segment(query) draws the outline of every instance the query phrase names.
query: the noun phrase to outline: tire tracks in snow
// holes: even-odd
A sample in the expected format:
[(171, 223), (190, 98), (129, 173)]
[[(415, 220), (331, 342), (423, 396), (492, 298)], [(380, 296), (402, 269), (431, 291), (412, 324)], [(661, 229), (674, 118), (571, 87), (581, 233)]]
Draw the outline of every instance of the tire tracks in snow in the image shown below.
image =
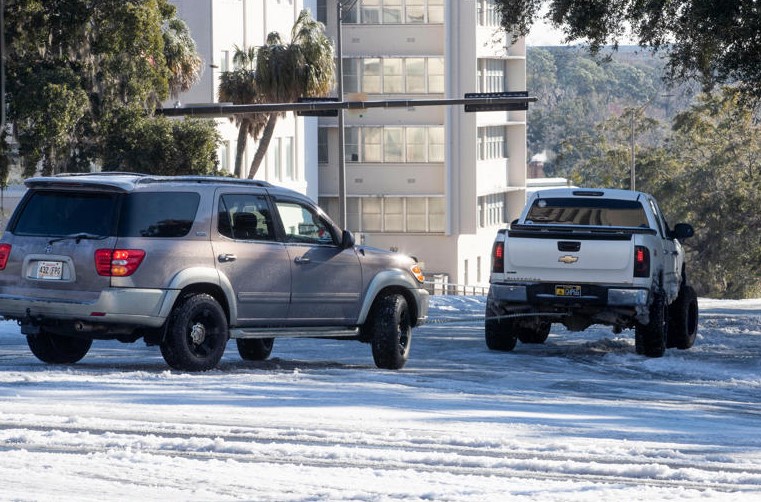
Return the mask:
[(147, 422), (122, 421), (111, 426), (86, 426), (49, 421), (40, 416), (23, 415), (17, 420), (0, 420), (0, 451), (19, 450), (40, 453), (78, 455), (131, 453), (150, 456), (173, 457), (202, 461), (212, 460), (339, 469), (368, 469), (382, 471), (412, 470), (421, 472), (484, 477), (494, 476), (564, 482), (617, 484), (725, 492), (743, 492), (758, 491), (761, 478), (761, 467), (704, 460), (694, 461), (665, 458), (604, 455), (590, 452), (583, 454), (549, 452), (541, 450), (518, 449), (508, 446), (454, 444), (443, 442), (442, 437), (425, 436), (415, 429), (394, 430), (404, 437), (396, 438), (363, 432), (351, 433), (328, 429), (301, 429), (294, 427), (226, 427), (210, 430), (207, 424), (159, 424)]

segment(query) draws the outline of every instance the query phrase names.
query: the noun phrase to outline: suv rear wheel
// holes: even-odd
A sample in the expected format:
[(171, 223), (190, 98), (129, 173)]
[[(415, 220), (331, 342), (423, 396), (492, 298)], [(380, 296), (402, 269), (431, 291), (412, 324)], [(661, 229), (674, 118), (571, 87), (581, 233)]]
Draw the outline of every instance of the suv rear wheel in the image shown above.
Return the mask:
[(80, 338), (54, 334), (41, 329), (38, 334), (27, 335), (27, 343), (33, 354), (40, 360), (46, 363), (53, 364), (72, 364), (77, 362), (83, 358), (89, 350), (92, 344), (92, 339)]
[(249, 361), (257, 361), (266, 360), (270, 355), (272, 351), (274, 343), (274, 338), (265, 338), (263, 339), (237, 339), (236, 342), (239, 354), (242, 359)]
[(172, 368), (183, 371), (205, 371), (215, 368), (223, 355), (229, 335), (228, 325), (224, 311), (216, 300), (208, 294), (195, 294), (188, 297), (174, 309), (170, 318), (168, 327), (165, 337), (160, 346), (162, 354), (165, 360)]
[(378, 368), (389, 369), (401, 369), (405, 364), (409, 356), (412, 331), (409, 309), (407, 302), (401, 294), (389, 294), (381, 297), (375, 302), (369, 321), (372, 334), (372, 352), (375, 363)]

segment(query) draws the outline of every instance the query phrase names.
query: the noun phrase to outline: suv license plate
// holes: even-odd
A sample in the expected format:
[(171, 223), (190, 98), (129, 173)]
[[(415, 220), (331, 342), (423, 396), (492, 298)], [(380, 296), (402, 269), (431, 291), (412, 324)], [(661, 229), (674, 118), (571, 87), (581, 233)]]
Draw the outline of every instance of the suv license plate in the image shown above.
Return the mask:
[(37, 263), (37, 269), (36, 278), (46, 280), (60, 280), (62, 277), (63, 262), (57, 261), (41, 261)]
[(572, 297), (581, 297), (581, 286), (577, 285), (555, 285), (555, 296)]

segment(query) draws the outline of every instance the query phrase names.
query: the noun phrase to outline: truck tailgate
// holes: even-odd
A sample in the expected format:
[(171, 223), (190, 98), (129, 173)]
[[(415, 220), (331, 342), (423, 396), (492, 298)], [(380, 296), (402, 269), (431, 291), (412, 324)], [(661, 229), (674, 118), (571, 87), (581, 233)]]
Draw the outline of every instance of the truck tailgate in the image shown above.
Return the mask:
[(553, 281), (558, 282), (622, 284), (633, 283), (634, 247), (632, 235), (620, 234), (605, 236), (587, 234), (583, 235), (562, 235), (536, 237), (510, 232), (505, 251), (505, 280)]

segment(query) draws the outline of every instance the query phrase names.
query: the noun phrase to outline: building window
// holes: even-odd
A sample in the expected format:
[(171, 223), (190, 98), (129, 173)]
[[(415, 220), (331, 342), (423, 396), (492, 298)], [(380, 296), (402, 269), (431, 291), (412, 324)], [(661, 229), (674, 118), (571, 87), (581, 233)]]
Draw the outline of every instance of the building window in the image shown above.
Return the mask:
[(499, 26), (501, 21), (499, 13), (496, 8), (496, 4), (495, 0), (477, 0), (477, 17), (478, 23), (482, 26), (488, 26), (492, 27)]
[(344, 146), (345, 152), (345, 160), (352, 162), (359, 162), (359, 136), (360, 128), (345, 128)]
[[(348, 23), (373, 24), (444, 24), (444, 0), (359, 0), (346, 9), (343, 22)], [(319, 21), (320, 10), (322, 1), (318, 0), (318, 19)]]
[(469, 263), (468, 259), (464, 259), (464, 266), (463, 270), (464, 274), (464, 285), (468, 285), (469, 283)]
[(482, 270), (481, 272), (482, 266), (482, 257), (478, 255), (476, 265), (476, 282), (481, 284), (482, 280)]
[(275, 180), (282, 181), (282, 161), (281, 150), (282, 138), (277, 138), (273, 140), (274, 144), (270, 147), (272, 162), (273, 160), (273, 175)]
[(505, 193), (499, 193), (478, 197), (478, 211), (479, 226), (482, 227), (500, 226), (504, 224), (505, 220)]
[(230, 54), (229, 50), (221, 50), (220, 53), (219, 72), (226, 72), (231, 70), (230, 65)]
[[(426, 233), (443, 233), (445, 228), (444, 201), (443, 197), (348, 197), (347, 202), (347, 228), (353, 231), (362, 232)], [(320, 197), (318, 203), (332, 217), (338, 213), (338, 199), (334, 197)]]
[(297, 176), (294, 159), (293, 138), (291, 137), (286, 137), (282, 139), (282, 146), (283, 162), (285, 169), (285, 175), (287, 179), (296, 180)]
[(219, 157), (219, 170), (226, 173), (230, 172), (230, 141), (222, 141), (219, 146), (219, 150), (216, 157)]
[(444, 94), (444, 58), (390, 58), (343, 58), (343, 80), (345, 92), (361, 92), (371, 94)]
[(479, 160), (492, 160), (496, 159), (507, 158), (507, 150), (506, 146), (507, 128), (504, 126), (490, 126), (478, 128), (477, 147), (479, 154)]
[(445, 93), (444, 65), (444, 61), (443, 58), (428, 58), (428, 93)]
[(478, 59), (477, 79), (478, 83), (478, 92), (503, 92), (507, 89), (506, 74), (506, 61), (501, 59)]
[(329, 151), (328, 132), (328, 128), (318, 128), (317, 150), (318, 154), (318, 163), (329, 163)]
[(438, 126), (413, 126), (399, 127), (388, 126), (384, 127), (350, 127), (345, 129), (345, 158), (351, 162), (388, 163), (421, 163), (444, 162), (445, 154), (445, 140), (444, 127)]
[(316, 11), (316, 20), (324, 24), (328, 23), (327, 22), (327, 0), (317, 0)]
[(358, 91), (369, 93), (383, 93), (382, 80), (382, 73), (381, 58), (368, 58), (363, 60), (362, 69), (362, 74), (359, 80), (363, 84), (361, 86), (356, 86)]
[(362, 162), (374, 162), (378, 163), (383, 161), (382, 150), (383, 152), (383, 133), (383, 127), (366, 127), (361, 129), (361, 156)]

